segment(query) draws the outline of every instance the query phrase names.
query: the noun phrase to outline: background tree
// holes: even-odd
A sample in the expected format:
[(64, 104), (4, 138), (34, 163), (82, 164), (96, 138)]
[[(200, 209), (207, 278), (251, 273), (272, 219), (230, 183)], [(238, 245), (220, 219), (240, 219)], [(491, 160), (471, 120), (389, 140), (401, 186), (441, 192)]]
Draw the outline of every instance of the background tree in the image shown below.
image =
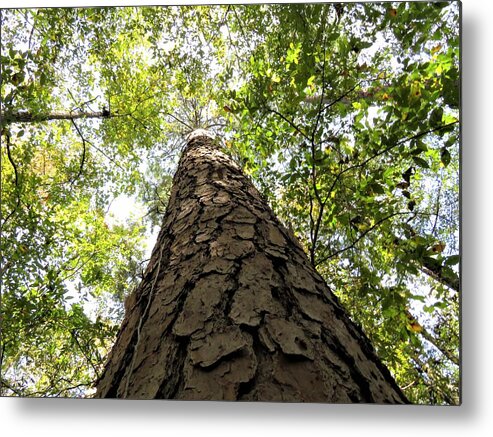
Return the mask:
[[(144, 225), (149, 230), (160, 222), (184, 133), (196, 127), (208, 127), (221, 135), (228, 151), (251, 177), (279, 217), (298, 236), (315, 267), (333, 289), (353, 319), (360, 324), (410, 400), (422, 403), (457, 403), (459, 370), (458, 179), (459, 162), (458, 133), (459, 76), (458, 3), (437, 3), (266, 5), (200, 7), (2, 10), (1, 272), (2, 276), (2, 389), (4, 394), (85, 395), (97, 375), (123, 315), (122, 299), (138, 282), (146, 256), (141, 255)], [(117, 223), (106, 214), (112, 200), (123, 194), (145, 203), (147, 219)], [(75, 114), (72, 119), (47, 121), (55, 113)], [(32, 123), (18, 120), (27, 113), (39, 120)]]

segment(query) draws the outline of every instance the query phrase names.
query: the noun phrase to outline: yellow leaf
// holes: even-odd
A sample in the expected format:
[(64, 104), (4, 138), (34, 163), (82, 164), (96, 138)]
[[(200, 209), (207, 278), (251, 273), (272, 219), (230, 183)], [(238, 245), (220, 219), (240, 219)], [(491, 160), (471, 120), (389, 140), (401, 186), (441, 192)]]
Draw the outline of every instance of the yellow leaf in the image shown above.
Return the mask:
[(439, 44), (438, 45), (432, 48), (431, 53), (435, 53), (441, 50), (442, 46), (443, 45)]
[(421, 83), (418, 81), (414, 81), (412, 85), (411, 86), (410, 93), (411, 91), (411, 98), (417, 98), (421, 96)]
[(423, 327), (417, 322), (414, 322), (409, 325), (411, 331), (418, 333), (423, 331)]
[(442, 242), (437, 242), (439, 243), (435, 243), (431, 248), (434, 253), (440, 253), (444, 251), (446, 244)]

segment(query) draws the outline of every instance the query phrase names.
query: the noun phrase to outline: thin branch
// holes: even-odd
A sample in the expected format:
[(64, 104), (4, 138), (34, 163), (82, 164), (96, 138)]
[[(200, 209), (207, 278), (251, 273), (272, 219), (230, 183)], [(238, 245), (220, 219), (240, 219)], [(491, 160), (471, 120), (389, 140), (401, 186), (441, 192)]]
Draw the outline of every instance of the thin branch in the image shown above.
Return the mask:
[(400, 141), (376, 153), (359, 164), (352, 167), (354, 168), (361, 167), (365, 166), (368, 162), (400, 145), (412, 140), (417, 139), (430, 133), (436, 132), (456, 124), (460, 121), (456, 120), (456, 121), (419, 133), (407, 138)]
[[(55, 396), (55, 397), (59, 397), (62, 393), (67, 391), (82, 387), (91, 387), (93, 384), (92, 380), (91, 382), (86, 383), (82, 383), (75, 385), (63, 388), (59, 390)], [(40, 394), (44, 393), (45, 392), (41, 392)]]
[[(115, 161), (104, 152), (87, 139), (85, 139), (75, 122), (74, 119), (79, 118), (95, 118), (93, 117), (79, 117), (75, 116), (71, 110), (71, 115), (73, 115), (71, 118), (69, 116), (68, 118), (72, 123), (76, 129), (83, 143), (83, 154), (80, 165), (78, 174), (75, 179), (79, 178), (82, 171), (82, 168), (84, 164), (86, 153), (86, 144), (88, 144), (95, 149), (104, 156), (111, 162), (117, 166), (122, 170), (125, 169)], [(101, 111), (100, 113), (92, 113), (95, 114), (99, 114), (98, 116), (106, 118), (111, 118), (115, 116), (111, 114), (107, 115), (103, 115)], [(76, 115), (84, 114), (88, 114), (86, 113), (82, 112)], [(93, 99), (85, 103), (93, 102)], [(71, 97), (75, 100), (70, 91)], [(74, 183), (72, 179), (71, 184)]]
[[(4, 343), (3, 342), (3, 323), (0, 323), (0, 344), (2, 347), (2, 349), (0, 357), (0, 382), (2, 381), (1, 377), (3, 369), (3, 360), (4, 360), (6, 344)], [(2, 307), (0, 306), (0, 312)], [(0, 322), (3, 322), (3, 320), (0, 320)], [(0, 300), (0, 304), (1, 304), (1, 298)], [(0, 388), (1, 389), (1, 385)]]
[(435, 272), (432, 268), (433, 266), (424, 259), (423, 265), (418, 267), (421, 271), (433, 279), (437, 281), (451, 289), (459, 293), (460, 285), (460, 281), (458, 277), (454, 274), (454, 278), (448, 278), (443, 276), (440, 270)]
[(86, 155), (86, 141), (74, 120), (72, 118), (71, 121), (82, 141), (83, 149), (81, 160), (79, 167), (78, 173), (77, 173), (76, 177), (71, 179), (70, 183), (72, 186), (74, 182), (80, 177), (82, 173)]
[(317, 219), (313, 231), (312, 243), (311, 254), (311, 262), (315, 267), (315, 254), (318, 237), (319, 232), (322, 218), (324, 212), (325, 202), (322, 202), (319, 191), (317, 187), (317, 176), (315, 162), (315, 145), (313, 141), (311, 144), (311, 153), (312, 163), (311, 167), (312, 179), (312, 184), (315, 196), (319, 206), (319, 210), (317, 215)]
[[(36, 18), (39, 14), (39, 12), (41, 11), (37, 10), (35, 16), (33, 17), (34, 19), (31, 30), (28, 42), (28, 49), (30, 50), (32, 49), (31, 45), (32, 41), (32, 39), (36, 25)], [(27, 22), (27, 19), (26, 20)]]
[(439, 346), (436, 341), (430, 333), (423, 327), (422, 328), (421, 332), (420, 330), (420, 335), (421, 335), (429, 342), (434, 346), (443, 354), (453, 363), (458, 366), (460, 365), (459, 359), (450, 351)]
[(399, 215), (407, 215), (412, 213), (409, 210), (404, 212), (397, 212), (389, 215), (379, 220), (372, 226), (363, 232), (349, 245), (319, 260), (317, 264), (324, 262), (340, 254), (341, 253), (354, 248), (357, 243), (361, 240), (369, 233), (376, 228), (381, 224), (387, 220)]
[(78, 347), (81, 352), (93, 369), (98, 379), (100, 378), (100, 375), (98, 370), (92, 361), (87, 355), (85, 350), (82, 347), (75, 333), (75, 330), (71, 330), (70, 333), (72, 337), (75, 341)]
[[(236, 11), (236, 5), (231, 5), (231, 8), (233, 11), (237, 20), (240, 31), (242, 34), (244, 40), (250, 48), (249, 40), (246, 37), (243, 27), (242, 23)], [(229, 25), (228, 27), (228, 32), (229, 30)], [(228, 10), (229, 12), (229, 9)]]
[(315, 248), (313, 243), (314, 237), (314, 230), (315, 222), (313, 216), (313, 199), (310, 193), (308, 192), (309, 203), (310, 207), (309, 209), (310, 227), (310, 241), (312, 242), (312, 246), (310, 249), (310, 260), (312, 264), (313, 265), (314, 265), (315, 255)]
[(171, 117), (176, 121), (183, 125), (192, 131), (194, 129), (191, 126), (177, 117), (170, 113), (163, 114)]
[(417, 381), (413, 381), (411, 382), (405, 386), (403, 387), (401, 387), (402, 392), (403, 391), (413, 386), (417, 383)]
[(10, 136), (8, 133), (6, 136), (7, 141), (6, 142), (7, 153), (8, 159), (13, 168), (14, 172), (15, 182), (16, 200), (16, 204), (14, 208), (7, 216), (1, 225), (2, 230), (7, 222), (15, 213), (18, 209), (20, 205), (21, 201), (20, 196), (19, 179), (17, 167), (12, 157), (10, 147)]
[(275, 114), (288, 123), (294, 129), (308, 141), (311, 142), (311, 138), (306, 135), (294, 122), (290, 120), (281, 113), (267, 106), (265, 106), (265, 110), (266, 109), (270, 112)]
[[(312, 183), (315, 196), (319, 205), (319, 210), (315, 226), (313, 230), (312, 239), (312, 246), (310, 252), (310, 256), (312, 265), (315, 266), (315, 254), (321, 222), (324, 212), (325, 202), (322, 201), (317, 185), (317, 172), (315, 160), (316, 156), (316, 150), (315, 137), (322, 114), (322, 107), (324, 99), (325, 87), (326, 87), (325, 80), (326, 53), (325, 42), (325, 33), (322, 42), (323, 46), (322, 84), (322, 89), (316, 121), (311, 136), (311, 157), (312, 161), (311, 165), (312, 175)], [(321, 32), (325, 32), (325, 25)]]
[(92, 143), (87, 140), (86, 141), (89, 145), (95, 149), (104, 156), (111, 162), (122, 170), (124, 171), (125, 169), (112, 158), (109, 156), (102, 150), (96, 146)]
[(324, 26), (322, 32), (324, 36), (322, 40), (323, 48), (323, 53), (322, 76), (322, 84), (321, 93), (318, 111), (316, 120), (314, 128), (312, 132), (311, 141), (314, 145), (316, 132), (321, 118), (322, 112), (322, 107), (324, 99), (325, 91), (325, 75), (326, 57), (325, 36), (325, 19), (324, 22)]
[(70, 110), (70, 114), (75, 112), (75, 110), (79, 110), (82, 114), (85, 111), (81, 108), (84, 106), (88, 106), (89, 109), (94, 113), (90, 107), (89, 104), (98, 99), (98, 96), (91, 99), (78, 105), (77, 99), (74, 96), (69, 88), (66, 89), (73, 101), (73, 103), (79, 106), (76, 106)]
[[(15, 395), (19, 396), (19, 397), (24, 395), (22, 392), (16, 389), (11, 386), (2, 378), (0, 378), (0, 387), (3, 386), (7, 388), (8, 390), (12, 391)], [(5, 396), (4, 392), (0, 394), (1, 396)]]
[(324, 202), (324, 203), (329, 199), (330, 195), (336, 184), (342, 175), (352, 170), (357, 168), (364, 167), (367, 163), (381, 155), (386, 153), (396, 147), (407, 142), (421, 137), (426, 135), (430, 133), (436, 132), (456, 124), (459, 122), (458, 120), (451, 123), (434, 128), (414, 135), (410, 137), (404, 139), (378, 152), (361, 162), (351, 166), (347, 167), (339, 172), (336, 176), (333, 182), (328, 191), (328, 195)]
[(436, 211), (435, 218), (431, 233), (433, 235), (435, 235), (436, 228), (438, 221), (440, 209), (440, 201), (442, 185), (442, 179), (440, 179), (440, 183), (439, 184), (437, 197), (436, 206)]
[[(439, 392), (443, 397), (445, 401), (451, 405), (456, 405), (457, 403), (451, 399), (449, 395), (436, 383), (441, 375), (437, 375), (435, 371), (427, 364), (422, 361), (418, 356), (415, 356), (410, 359), (417, 365), (418, 369), (421, 373), (426, 373), (432, 381), (431, 383), (424, 378), (421, 379), (421, 382), (426, 386), (433, 392), (434, 391)], [(434, 379), (435, 383), (432, 383)]]
[(324, 112), (331, 107), (337, 103), (342, 100), (346, 97), (358, 87), (361, 83), (365, 81), (365, 79), (361, 79), (356, 85), (346, 92), (331, 102), (326, 105), (321, 111), (322, 112)]
[[(230, 26), (229, 22), (226, 22), (226, 26), (228, 31), (228, 37), (230, 44), (234, 49), (236, 53), (236, 55), (235, 60), (237, 64), (239, 69), (241, 69), (240, 60), (242, 58), (239, 53), (237, 45), (233, 43), (233, 39), (232, 39)], [(243, 32), (241, 25), (239, 25), (241, 31)], [(243, 33), (243, 37), (245, 40), (245, 36)]]

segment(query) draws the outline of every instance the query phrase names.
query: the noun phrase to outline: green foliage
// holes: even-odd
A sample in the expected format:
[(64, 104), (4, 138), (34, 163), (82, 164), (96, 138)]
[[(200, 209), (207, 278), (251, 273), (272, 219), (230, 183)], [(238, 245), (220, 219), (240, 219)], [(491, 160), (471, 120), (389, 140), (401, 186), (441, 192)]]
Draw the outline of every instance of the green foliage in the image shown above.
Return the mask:
[[(459, 15), (457, 3), (406, 2), (402, 3), (292, 4), (173, 7), (54, 9), (2, 11), (2, 241), (3, 320), (2, 325), (2, 394), (86, 395), (99, 372), (123, 312), (122, 299), (138, 281), (144, 231), (160, 225), (183, 135), (198, 127), (212, 129), (265, 195), (281, 219), (295, 232), (315, 265), (368, 336), (408, 397), (415, 403), (458, 404), (459, 304), (458, 190), (459, 160)], [(145, 219), (113, 224), (106, 213), (112, 200), (125, 193), (146, 204)], [(56, 120), (34, 123), (23, 122), (19, 114), (94, 113), (108, 107), (111, 117)]]

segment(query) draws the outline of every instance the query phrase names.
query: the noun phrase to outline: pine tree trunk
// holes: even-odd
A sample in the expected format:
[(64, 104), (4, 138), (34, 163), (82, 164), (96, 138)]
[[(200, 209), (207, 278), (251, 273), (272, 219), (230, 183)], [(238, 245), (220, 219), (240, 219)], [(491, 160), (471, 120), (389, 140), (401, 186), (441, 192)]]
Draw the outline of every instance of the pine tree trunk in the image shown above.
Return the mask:
[(406, 403), (406, 399), (360, 329), (352, 323), (326, 284), (313, 268), (298, 242), (281, 224), (249, 180), (235, 163), (201, 130), (192, 135), (180, 161), (162, 228), (142, 282), (126, 304), (126, 315), (102, 377), (98, 383), (96, 397), (111, 397), (141, 399), (246, 400), (351, 403), (357, 402)]

